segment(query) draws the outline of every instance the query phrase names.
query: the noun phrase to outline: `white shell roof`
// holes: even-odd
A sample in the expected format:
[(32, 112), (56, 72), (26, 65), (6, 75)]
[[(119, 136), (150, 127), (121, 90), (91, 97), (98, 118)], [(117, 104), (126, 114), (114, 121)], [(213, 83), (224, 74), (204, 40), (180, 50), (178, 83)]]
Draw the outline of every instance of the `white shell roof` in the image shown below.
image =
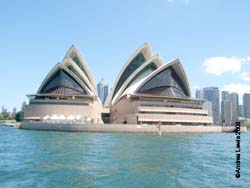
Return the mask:
[[(89, 95), (93, 95), (98, 96), (97, 92), (96, 85), (93, 78), (88, 66), (86, 62), (83, 57), (74, 45), (72, 45), (66, 54), (62, 62), (63, 63), (57, 63), (53, 68), (47, 75), (40, 86), (37, 92), (39, 94), (44, 86), (57, 71), (61, 69), (68, 73), (71, 76), (84, 88)], [(70, 67), (71, 65), (76, 72), (74, 72), (68, 68)], [(78, 60), (78, 65), (77, 63), (74, 59), (75, 56)]]
[(45, 85), (50, 79), (50, 78), (54, 76), (56, 72), (60, 71), (58, 70), (63, 70), (68, 74), (74, 78), (85, 90), (89, 95), (94, 95), (94, 93), (87, 88), (85, 84), (71, 71), (64, 65), (60, 63), (57, 63), (53, 68), (47, 75), (40, 86), (37, 92), (38, 93), (40, 93), (43, 88)]
[(115, 104), (115, 102), (117, 102), (123, 97), (126, 95), (131, 94), (133, 95), (137, 93), (138, 90), (140, 90), (140, 88), (152, 78), (157, 75), (157, 74), (163, 70), (168, 68), (171, 67), (174, 69), (182, 81), (187, 92), (187, 96), (190, 97), (191, 95), (189, 84), (185, 73), (183, 68), (179, 60), (180, 59), (176, 59), (169, 62), (168, 63), (163, 65), (157, 69), (147, 76), (140, 80), (136, 83), (125, 90), (113, 104)]
[(155, 68), (158, 68), (162, 66), (163, 64), (164, 66), (164, 60), (159, 56), (161, 55), (157, 54), (156, 55), (149, 59), (143, 64), (135, 71), (129, 76), (122, 86), (118, 91), (113, 98), (113, 101), (112, 99), (111, 104), (115, 104), (120, 98), (121, 95), (125, 90), (128, 86), (128, 85), (138, 74), (139, 73), (148, 65), (152, 63), (157, 67)]
[(114, 92), (121, 77), (126, 69), (138, 54), (141, 53), (143, 54), (146, 60), (145, 62), (153, 56), (153, 53), (148, 43), (144, 43), (141, 47), (136, 50), (129, 58), (123, 66), (116, 79), (113, 86), (111, 91), (105, 103), (105, 106), (107, 106), (111, 105), (111, 103), (116, 94)]

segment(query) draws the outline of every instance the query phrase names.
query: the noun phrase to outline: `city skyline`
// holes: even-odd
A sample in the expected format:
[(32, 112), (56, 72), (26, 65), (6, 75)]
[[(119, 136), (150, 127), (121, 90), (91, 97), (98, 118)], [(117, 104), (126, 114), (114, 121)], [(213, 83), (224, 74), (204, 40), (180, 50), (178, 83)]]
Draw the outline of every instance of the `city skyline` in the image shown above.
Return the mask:
[[(109, 0), (108, 2), (86, 1), (76, 1), (72, 3), (68, 1), (49, 1), (35, 2), (27, 0), (23, 2), (4, 1), (0, 3), (1, 7), (5, 7), (0, 13), (0, 20), (3, 26), (0, 32), (0, 37), (2, 44), (0, 48), (2, 71), (0, 75), (0, 83), (4, 91), (0, 98), (0, 104), (10, 110), (16, 107), (20, 109), (22, 102), (26, 101), (26, 95), (37, 91), (37, 87), (47, 73), (65, 52), (74, 43), (84, 55), (91, 69), (96, 83), (103, 77), (111, 88), (120, 69), (126, 61), (128, 56), (139, 46), (148, 41), (155, 51), (160, 51), (163, 59), (167, 62), (179, 57), (187, 74), (193, 98), (195, 95), (195, 89), (203, 87), (217, 87), (221, 90), (239, 93), (240, 103), (242, 105), (242, 95), (250, 92), (250, 68), (249, 63), (250, 57), (248, 45), (250, 41), (248, 34), (250, 30), (248, 23), (250, 16), (248, 9), (250, 2), (206, 1), (188, 0), (173, 0), (169, 1), (161, 0), (156, 2), (135, 1), (118, 2)], [(152, 14), (152, 10), (157, 10), (157, 14)], [(72, 14), (69, 14), (69, 10), (74, 10)], [(141, 7), (139, 14), (137, 7)], [(160, 29), (151, 30), (152, 27)]]
[(239, 104), (240, 98), (237, 92), (220, 91), (217, 87), (208, 87), (204, 88), (200, 88), (196, 89), (195, 95), (196, 99), (201, 99), (209, 101), (211, 105), (211, 107), (207, 107), (208, 110), (210, 108), (213, 114), (214, 122), (216, 124), (221, 124), (225, 126), (229, 126), (233, 124), (237, 121), (240, 121), (246, 118), (248, 119), (250, 116), (250, 93), (244, 93), (241, 99), (243, 101), (242, 104)]

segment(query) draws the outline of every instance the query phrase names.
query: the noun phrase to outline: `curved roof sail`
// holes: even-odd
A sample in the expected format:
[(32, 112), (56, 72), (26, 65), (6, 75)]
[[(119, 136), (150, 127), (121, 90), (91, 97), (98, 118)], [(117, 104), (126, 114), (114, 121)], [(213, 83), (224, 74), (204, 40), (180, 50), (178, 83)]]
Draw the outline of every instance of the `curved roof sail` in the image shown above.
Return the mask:
[(89, 81), (87, 77), (80, 68), (70, 57), (65, 57), (62, 63), (62, 64), (66, 66), (69, 70), (79, 78), (86, 86), (87, 87), (94, 93), (97, 95), (95, 87), (93, 87), (93, 86)]
[(63, 60), (64, 61), (65, 59), (70, 57), (81, 70), (86, 76), (89, 82), (90, 84), (91, 82), (92, 87), (95, 88), (95, 93), (97, 93), (96, 89), (96, 85), (89, 68), (84, 58), (79, 51), (75, 46), (76, 45), (72, 45), (66, 54)]
[(135, 93), (147, 94), (161, 96), (165, 96), (184, 97), (189, 97), (192, 95), (191, 94), (187, 78), (183, 68), (178, 58), (177, 60), (172, 61), (156, 70), (151, 74), (136, 88)]
[(157, 54), (148, 60), (141, 66), (130, 75), (127, 79), (114, 97), (112, 101), (112, 104), (114, 104), (123, 94), (126, 89), (136, 83), (140, 80), (146, 77), (151, 73), (163, 65), (164, 63), (163, 59)]
[(124, 65), (117, 77), (115, 81), (114, 86), (110, 94), (109, 99), (109, 104), (122, 86), (124, 83), (130, 76), (135, 71), (141, 66), (150, 58), (151, 58), (153, 54), (151, 49), (147, 43), (145, 43), (138, 49), (137, 49), (127, 61)]

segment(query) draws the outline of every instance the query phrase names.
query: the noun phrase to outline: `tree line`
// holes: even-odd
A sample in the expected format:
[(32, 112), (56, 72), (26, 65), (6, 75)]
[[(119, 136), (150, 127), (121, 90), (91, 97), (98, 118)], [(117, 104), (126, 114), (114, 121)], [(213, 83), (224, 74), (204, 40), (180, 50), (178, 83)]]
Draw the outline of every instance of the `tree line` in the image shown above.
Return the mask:
[(27, 102), (23, 102), (22, 104), (21, 111), (17, 111), (16, 107), (15, 109), (14, 107), (12, 111), (10, 111), (6, 108), (4, 107), (6, 106), (2, 106), (0, 114), (0, 120), (14, 120), (18, 122), (21, 122), (23, 119), (24, 110), (26, 103)]

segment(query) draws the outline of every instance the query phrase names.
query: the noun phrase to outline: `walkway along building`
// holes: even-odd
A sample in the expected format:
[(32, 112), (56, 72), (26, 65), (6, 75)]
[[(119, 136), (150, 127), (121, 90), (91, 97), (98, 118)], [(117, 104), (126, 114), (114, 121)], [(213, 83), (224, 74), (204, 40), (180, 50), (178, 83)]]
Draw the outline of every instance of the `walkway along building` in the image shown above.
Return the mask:
[(57, 64), (48, 74), (42, 83), (36, 94), (28, 95), (30, 100), (25, 109), (24, 116), (24, 121), (34, 121), (57, 122), (71, 121), (81, 123), (89, 123), (98, 124), (103, 123), (101, 114), (105, 115), (105, 123), (109, 116), (109, 122), (115, 124), (152, 124), (173, 125), (201, 125), (208, 126), (213, 124), (213, 118), (208, 113), (204, 100), (198, 99), (192, 99), (187, 78), (179, 59), (176, 59), (166, 64), (159, 54), (154, 55), (149, 45), (145, 43), (130, 57), (122, 68), (116, 79), (111, 91), (103, 108), (97, 93), (96, 85), (88, 67), (84, 59), (74, 45), (71, 47), (65, 56), (62, 62)]

